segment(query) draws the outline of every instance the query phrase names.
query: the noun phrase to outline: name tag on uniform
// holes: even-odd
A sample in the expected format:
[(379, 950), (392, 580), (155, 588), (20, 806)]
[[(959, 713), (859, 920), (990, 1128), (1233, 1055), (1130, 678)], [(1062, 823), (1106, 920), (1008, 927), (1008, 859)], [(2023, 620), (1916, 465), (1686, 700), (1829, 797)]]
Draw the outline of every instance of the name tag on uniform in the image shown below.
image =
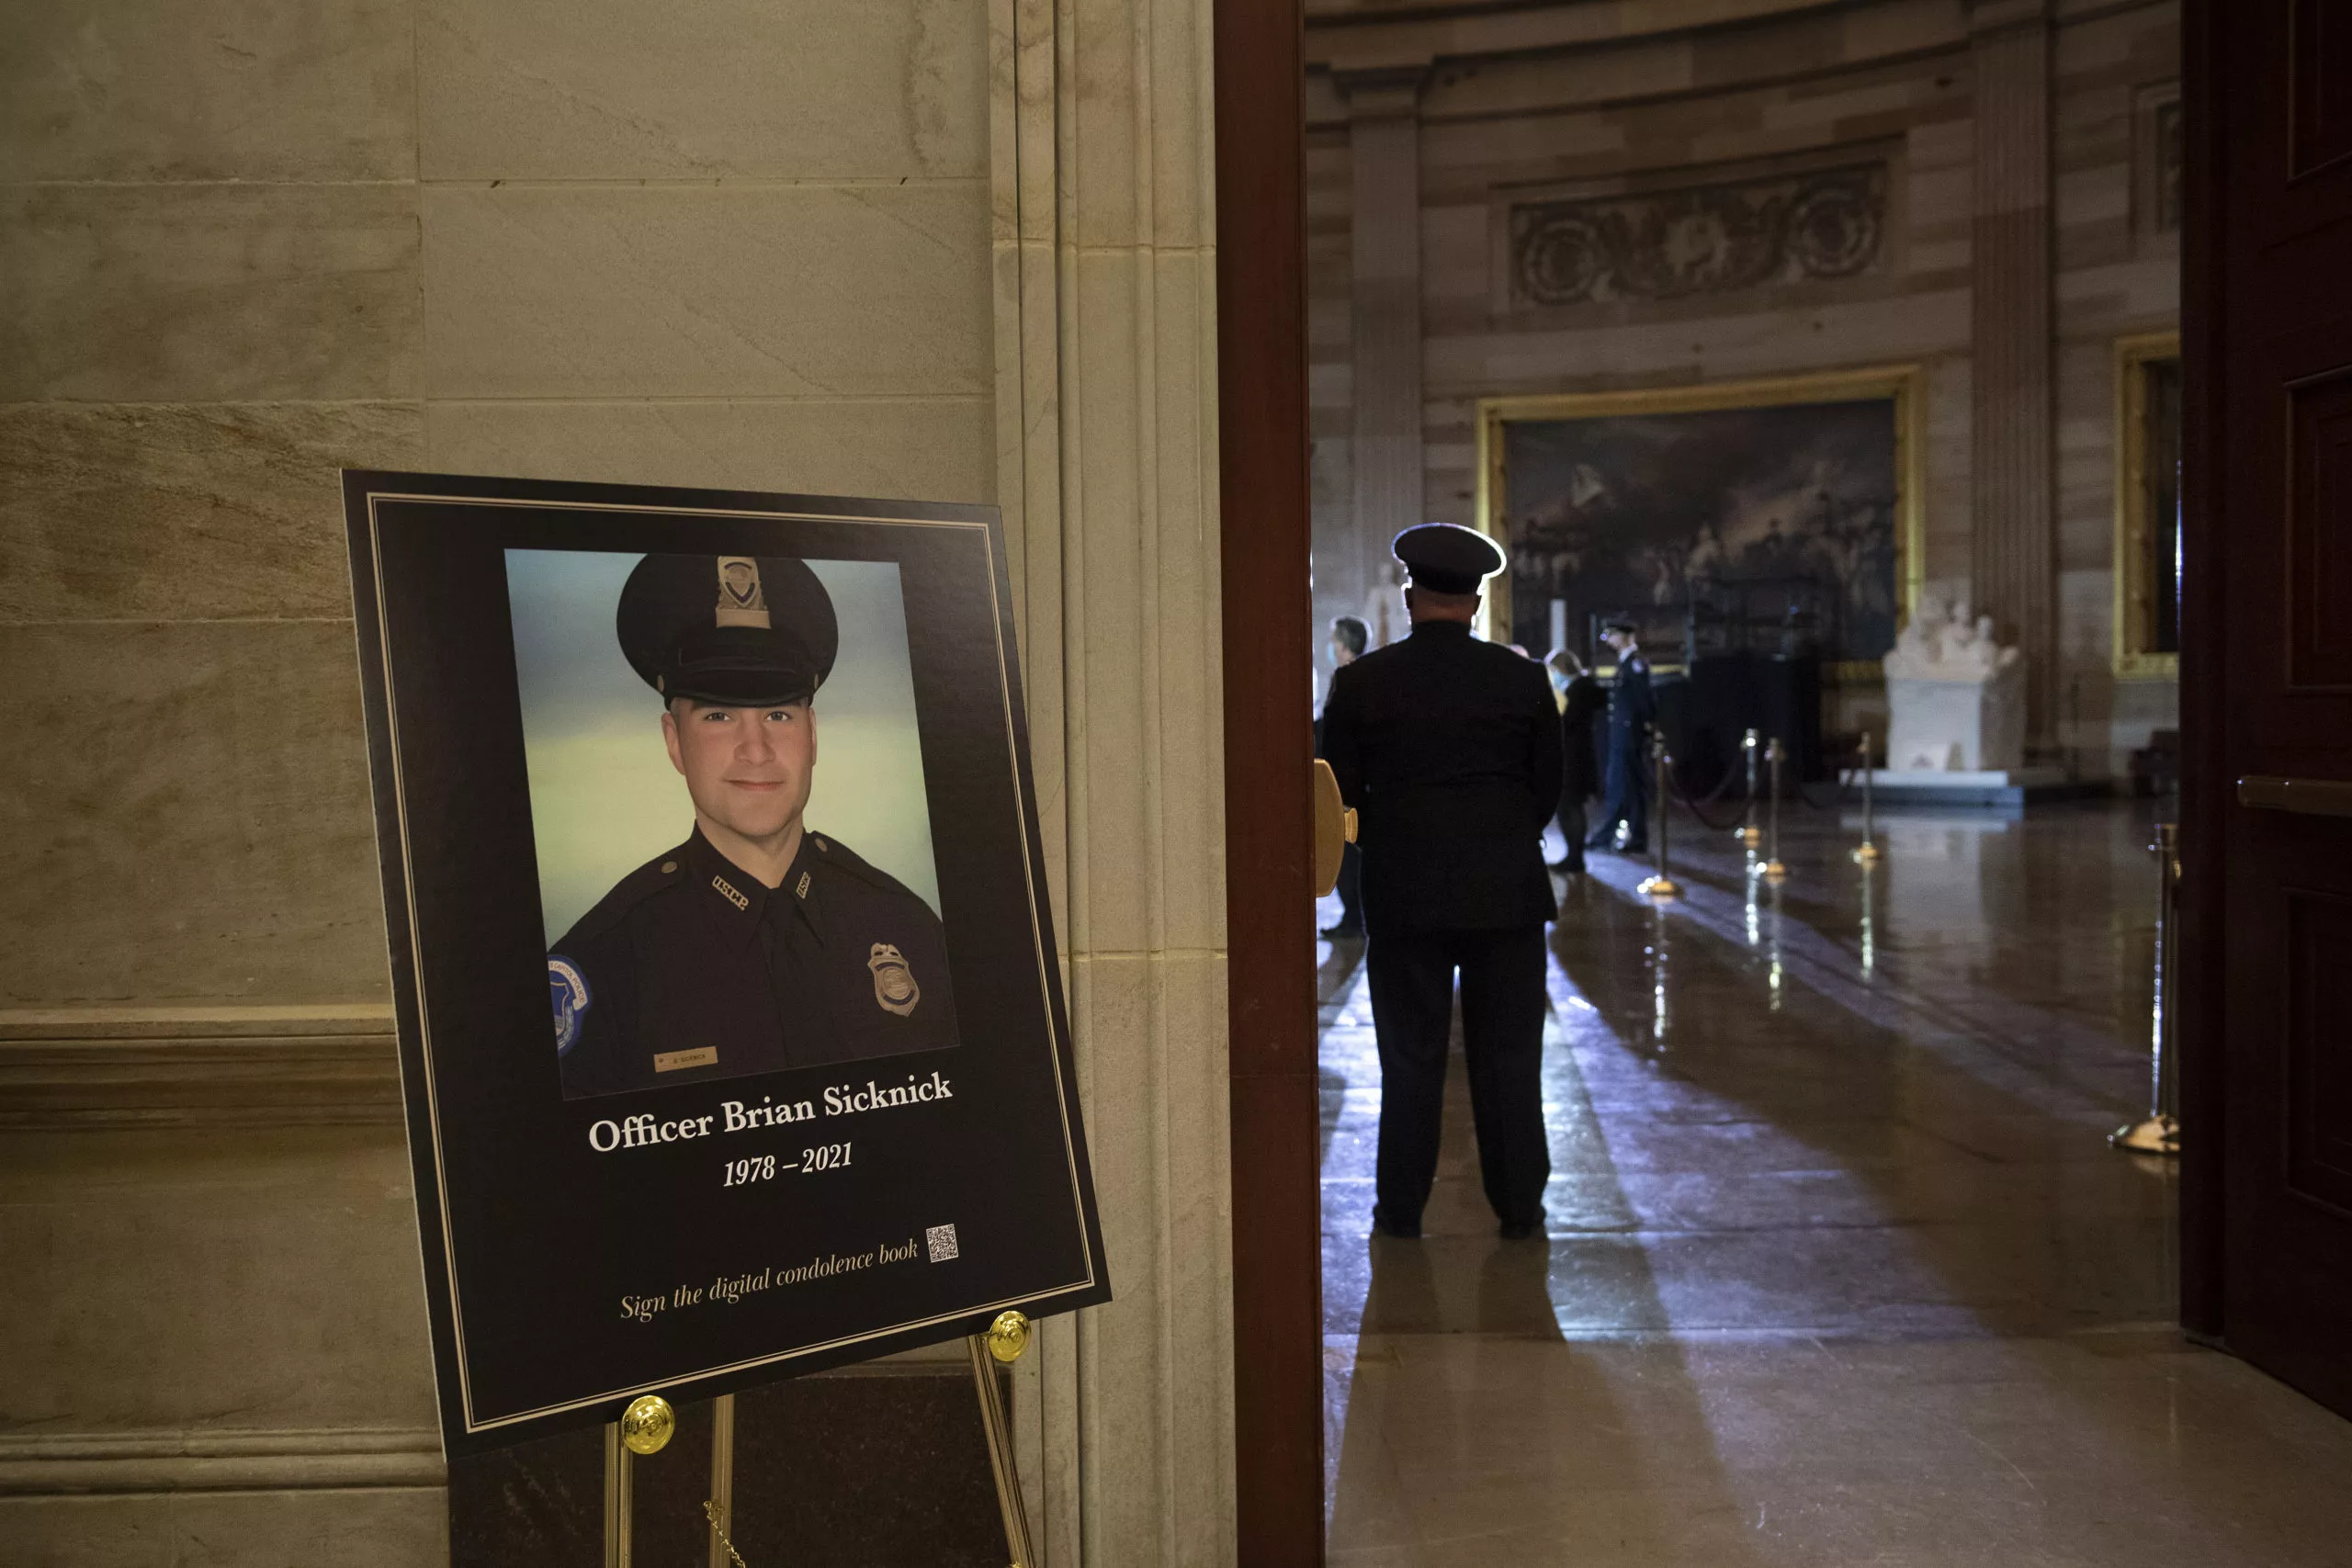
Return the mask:
[(715, 1047), (707, 1046), (698, 1048), (657, 1054), (652, 1058), (654, 1071), (660, 1073), (714, 1065), (718, 1061), (718, 1053)]

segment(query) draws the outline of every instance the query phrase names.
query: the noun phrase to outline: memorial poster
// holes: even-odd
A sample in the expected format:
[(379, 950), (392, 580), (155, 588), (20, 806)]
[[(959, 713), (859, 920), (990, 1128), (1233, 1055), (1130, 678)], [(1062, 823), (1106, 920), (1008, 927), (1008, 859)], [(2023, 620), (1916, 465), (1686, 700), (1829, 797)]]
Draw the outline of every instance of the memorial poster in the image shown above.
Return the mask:
[(404, 1090), (446, 1444), (458, 1454), (608, 1419), (639, 1393), (688, 1400), (976, 1331), (1009, 1307), (1038, 1316), (1109, 1299), (1038, 843), (1001, 528), (992, 508), (350, 471), (345, 493)]

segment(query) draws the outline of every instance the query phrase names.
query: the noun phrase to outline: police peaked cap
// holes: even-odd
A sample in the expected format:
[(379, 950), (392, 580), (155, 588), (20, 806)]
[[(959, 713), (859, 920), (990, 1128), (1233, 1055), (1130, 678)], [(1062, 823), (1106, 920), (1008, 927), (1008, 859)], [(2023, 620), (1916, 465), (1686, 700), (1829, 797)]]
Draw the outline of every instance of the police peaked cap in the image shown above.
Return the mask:
[(1441, 593), (1465, 594), (1477, 592), (1484, 579), (1504, 570), (1506, 558), (1491, 539), (1478, 531), (1453, 525), (1430, 523), (1406, 529), (1394, 538), (1392, 555), (1407, 568), (1413, 582)]
[(665, 700), (681, 696), (722, 705), (754, 705), (806, 701), (830, 675), (840, 644), (838, 623), (830, 594), (805, 561), (791, 558), (650, 554), (631, 571), (619, 598), (615, 627), (622, 651), (637, 672)]

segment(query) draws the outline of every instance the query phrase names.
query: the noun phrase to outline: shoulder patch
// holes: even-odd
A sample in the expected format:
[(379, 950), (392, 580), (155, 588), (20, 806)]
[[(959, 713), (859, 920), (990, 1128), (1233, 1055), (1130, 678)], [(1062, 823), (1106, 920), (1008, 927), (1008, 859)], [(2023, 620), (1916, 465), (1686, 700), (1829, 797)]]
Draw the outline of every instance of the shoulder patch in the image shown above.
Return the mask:
[(581, 970), (566, 957), (551, 954), (548, 961), (549, 991), (557, 1048), (560, 1057), (575, 1044), (582, 1032), (584, 1015), (592, 1004), (592, 991)]

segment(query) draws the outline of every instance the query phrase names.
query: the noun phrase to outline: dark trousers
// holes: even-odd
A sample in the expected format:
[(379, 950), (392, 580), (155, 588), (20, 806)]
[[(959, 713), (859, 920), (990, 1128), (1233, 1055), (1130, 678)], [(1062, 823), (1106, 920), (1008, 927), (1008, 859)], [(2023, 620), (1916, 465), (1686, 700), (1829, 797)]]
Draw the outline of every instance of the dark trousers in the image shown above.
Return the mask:
[(1363, 928), (1361, 885), (1362, 849), (1351, 842), (1344, 847), (1341, 864), (1336, 882), (1335, 890), (1341, 903), (1340, 926), (1348, 931), (1360, 932)]
[(1385, 1221), (1406, 1227), (1417, 1225), (1431, 1188), (1437, 1161), (1455, 970), (1459, 969), (1467, 1072), (1484, 1190), (1498, 1218), (1508, 1224), (1537, 1221), (1550, 1168), (1540, 1080), (1545, 997), (1544, 928), (1533, 925), (1496, 931), (1440, 931), (1372, 934), (1365, 955), (1383, 1080), (1376, 1170), (1377, 1200)]
[(1562, 868), (1572, 874), (1583, 874), (1586, 869), (1585, 838), (1588, 830), (1588, 817), (1585, 801), (1581, 796), (1572, 801), (1564, 799), (1555, 818), (1566, 847)]
[(1645, 845), (1650, 788), (1649, 766), (1641, 744), (1642, 737), (1611, 732), (1606, 768), (1606, 793), (1596, 834), (1611, 835), (1620, 820), (1628, 825), (1628, 847)]

